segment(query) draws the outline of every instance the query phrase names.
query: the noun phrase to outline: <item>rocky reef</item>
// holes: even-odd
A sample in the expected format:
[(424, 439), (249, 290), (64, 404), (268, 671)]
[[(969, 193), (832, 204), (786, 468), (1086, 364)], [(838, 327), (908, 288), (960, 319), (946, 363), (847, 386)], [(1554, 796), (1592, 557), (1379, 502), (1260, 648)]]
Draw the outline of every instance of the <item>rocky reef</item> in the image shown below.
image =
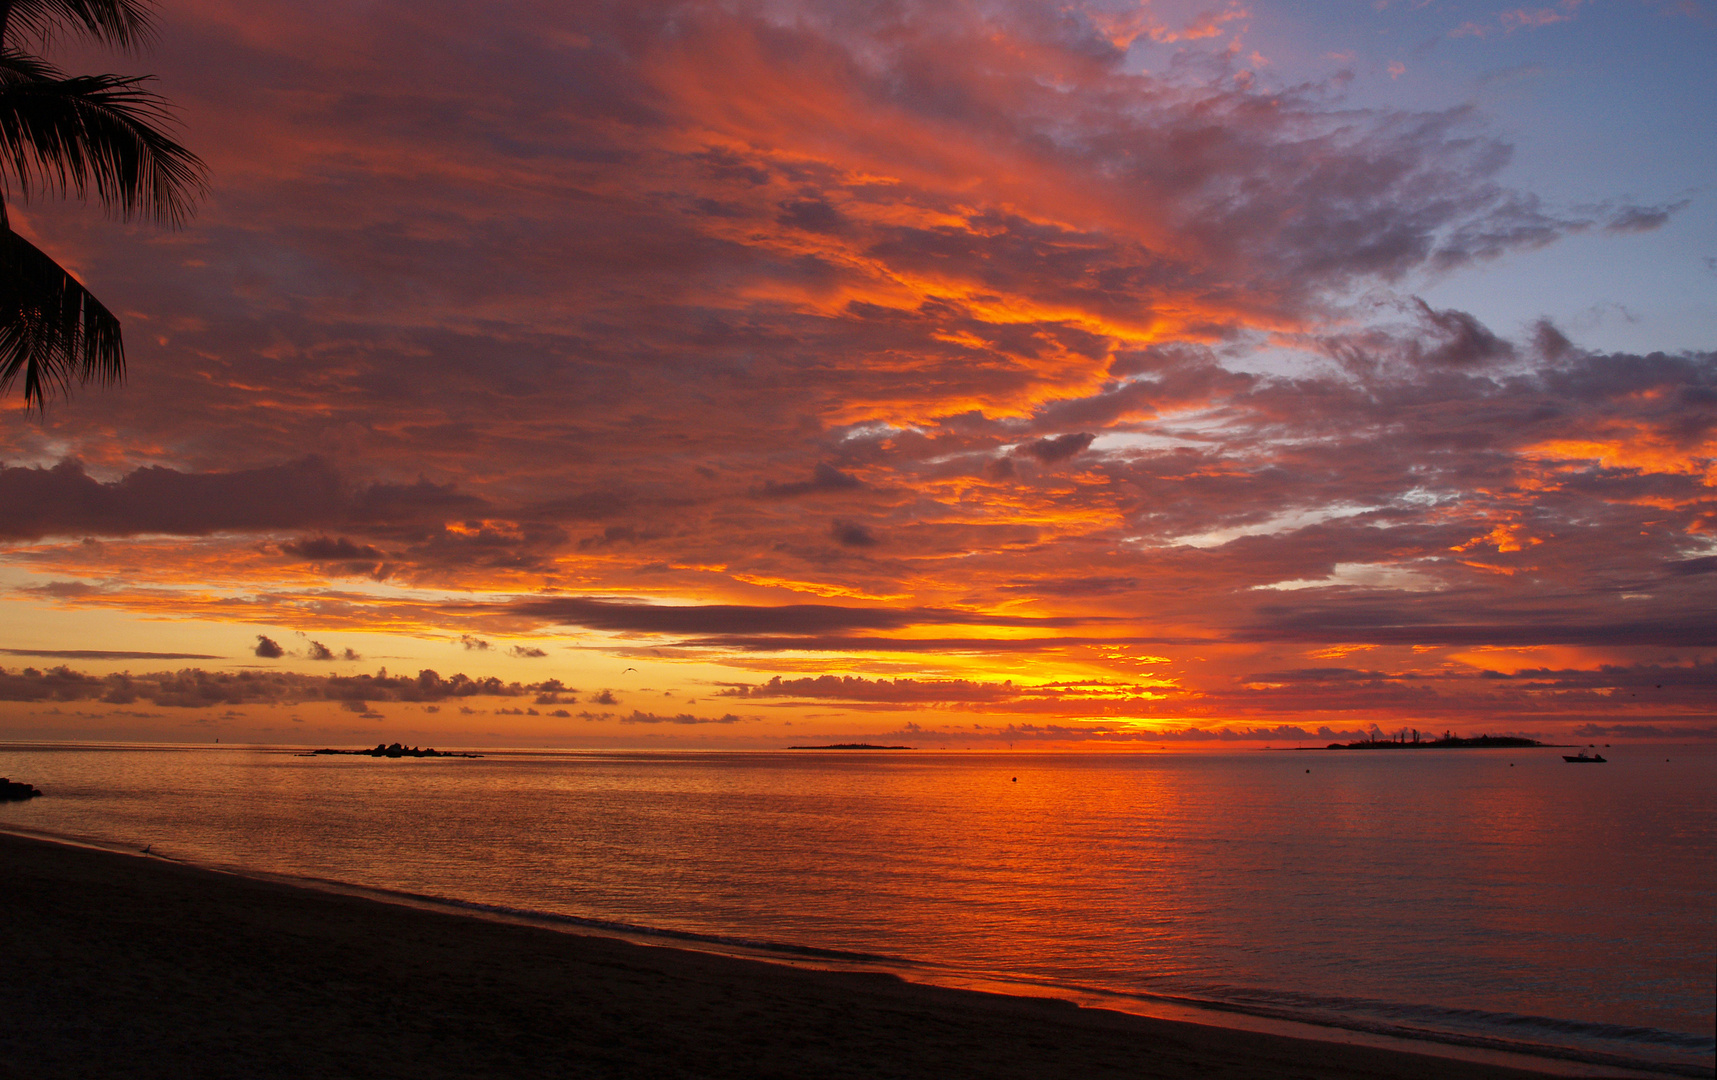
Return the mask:
[(1327, 749), (1440, 749), (1463, 748), (1529, 748), (1549, 745), (1534, 739), (1522, 737), (1482, 735), (1477, 737), (1460, 737), (1448, 734), (1436, 739), (1419, 739), (1419, 733), (1414, 732), (1411, 740), (1404, 736), (1394, 739), (1376, 739), (1345, 743), (1331, 743)]
[(406, 747), (397, 742), (392, 744), (379, 744), (371, 749), (345, 750), (324, 748), (316, 750), (305, 756), (335, 755), (366, 756), (381, 758), (481, 758), (480, 754), (460, 752), (444, 752), (429, 748)]
[(25, 801), (43, 794), (40, 790), (27, 783), (13, 781), (7, 778), (0, 777), (0, 802)]

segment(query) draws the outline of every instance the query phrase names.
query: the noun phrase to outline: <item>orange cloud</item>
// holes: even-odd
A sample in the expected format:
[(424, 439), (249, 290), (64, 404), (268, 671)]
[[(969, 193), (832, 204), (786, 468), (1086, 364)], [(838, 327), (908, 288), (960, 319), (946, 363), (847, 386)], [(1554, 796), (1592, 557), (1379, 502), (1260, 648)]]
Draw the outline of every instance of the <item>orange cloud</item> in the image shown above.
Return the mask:
[[(1358, 716), (1543, 716), (1540, 689), (1452, 673), (1445, 657), (1482, 646), (1613, 648), (1624, 667), (1712, 649), (1712, 355), (1591, 356), (1552, 327), (1518, 343), (1466, 313), (1399, 296), (1360, 310), (1351, 296), (1596, 229), (1596, 219), (1660, 222), (1672, 207), (1576, 213), (1503, 186), (1504, 148), (1468, 113), (1369, 112), (1316, 90), (1235, 84), (1246, 53), (1242, 6), (1166, 22), (1146, 6), (1073, 5), (1050, 25), (1024, 9), (910, 3), (860, 17), (836, 5), (567, 5), (539, 12), (455, 4), (433, 21), (387, 6), (265, 10), (201, 0), (169, 12), (162, 88), (186, 104), (187, 142), (209, 151), (221, 189), (194, 230), (145, 240), (32, 205), (29, 228), (131, 311), (132, 384), (0, 432), (0, 588), (40, 635), (103, 615), (222, 630), (240, 644), (283, 628), (389, 634), (411, 656), (464, 635), (536, 634), (581, 665), (661, 663), (720, 684), (855, 678), (896, 687), (1014, 686), (993, 704), (998, 732), (1027, 711), (1121, 740), (1144, 728), (1353, 724)], [(682, 709), (617, 707), (601, 724), (670, 731)], [(1199, 74), (1152, 75), (1137, 64), (1159, 42)], [(857, 704), (806, 695), (827, 716)]]

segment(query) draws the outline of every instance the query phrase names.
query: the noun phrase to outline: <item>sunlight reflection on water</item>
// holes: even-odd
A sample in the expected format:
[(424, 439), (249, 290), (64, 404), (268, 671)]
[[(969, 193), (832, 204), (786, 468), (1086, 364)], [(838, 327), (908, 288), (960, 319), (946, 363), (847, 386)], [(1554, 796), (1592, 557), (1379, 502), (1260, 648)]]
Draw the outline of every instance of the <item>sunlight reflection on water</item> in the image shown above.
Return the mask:
[(48, 748), (0, 746), (0, 772), (41, 786), (50, 797), (0, 809), (0, 825), (132, 844), (188, 860), (689, 932), (896, 956), (951, 968), (1135, 993), (1190, 996), (1314, 1018), (1362, 1015), (1403, 1028), (1455, 1031), (1709, 1066), (1717, 826), (1717, 758), (1709, 748), (1625, 747), (1603, 769), (1565, 767), (1556, 750), (1118, 755), (967, 753), (645, 753), (493, 754), (480, 760), (312, 758), (248, 749)]

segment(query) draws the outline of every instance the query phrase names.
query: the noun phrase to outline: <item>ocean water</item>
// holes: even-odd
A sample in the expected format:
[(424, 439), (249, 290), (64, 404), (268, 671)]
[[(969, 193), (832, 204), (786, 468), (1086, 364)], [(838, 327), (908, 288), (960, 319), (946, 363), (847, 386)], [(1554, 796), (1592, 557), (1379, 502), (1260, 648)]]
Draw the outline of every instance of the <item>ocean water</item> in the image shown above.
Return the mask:
[(0, 827), (128, 846), (193, 863), (357, 885), (654, 934), (711, 947), (746, 944), (783, 957), (868, 960), (934, 982), (1037, 985), (1139, 1002), (1192, 1002), (1223, 1011), (1693, 1076), (1712, 1075), (1717, 926), (1717, 747), (1617, 746), (1604, 766), (1567, 766), (1555, 750), (1074, 754), (941, 752), (599, 753), (489, 752), (481, 759), (306, 758), (284, 749), (0, 745), (0, 774), (37, 784), (47, 797), (0, 807)]

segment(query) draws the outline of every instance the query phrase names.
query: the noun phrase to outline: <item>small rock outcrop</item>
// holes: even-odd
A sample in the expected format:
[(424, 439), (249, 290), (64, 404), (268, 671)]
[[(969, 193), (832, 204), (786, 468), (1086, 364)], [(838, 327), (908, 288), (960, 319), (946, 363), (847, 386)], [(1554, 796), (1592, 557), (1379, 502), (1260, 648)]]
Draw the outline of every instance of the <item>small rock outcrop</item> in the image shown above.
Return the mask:
[(406, 747), (397, 742), (392, 744), (378, 744), (374, 749), (344, 750), (324, 748), (313, 751), (309, 756), (328, 755), (344, 755), (395, 758), (409, 757), (414, 758), (456, 757), (465, 758), (475, 758), (483, 756), (471, 753), (438, 751), (432, 748), (422, 749), (415, 747)]
[(43, 794), (40, 790), (27, 783), (12, 781), (8, 778), (0, 777), (0, 802), (25, 801)]

